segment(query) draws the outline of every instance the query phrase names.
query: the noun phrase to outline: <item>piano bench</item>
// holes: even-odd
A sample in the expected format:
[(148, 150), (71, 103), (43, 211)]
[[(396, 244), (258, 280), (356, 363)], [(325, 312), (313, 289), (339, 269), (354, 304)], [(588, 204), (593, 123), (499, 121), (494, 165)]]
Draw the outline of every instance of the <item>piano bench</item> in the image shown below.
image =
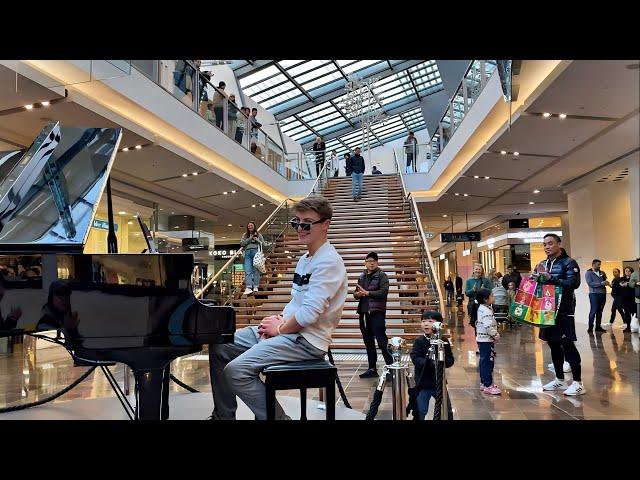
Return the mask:
[(307, 420), (306, 413), (306, 392), (308, 388), (326, 388), (326, 420), (335, 420), (335, 383), (337, 372), (337, 368), (325, 360), (313, 360), (309, 361), (293, 362), (270, 366), (263, 369), (267, 398), (267, 420), (275, 420), (276, 390), (300, 389), (301, 413), (300, 420)]

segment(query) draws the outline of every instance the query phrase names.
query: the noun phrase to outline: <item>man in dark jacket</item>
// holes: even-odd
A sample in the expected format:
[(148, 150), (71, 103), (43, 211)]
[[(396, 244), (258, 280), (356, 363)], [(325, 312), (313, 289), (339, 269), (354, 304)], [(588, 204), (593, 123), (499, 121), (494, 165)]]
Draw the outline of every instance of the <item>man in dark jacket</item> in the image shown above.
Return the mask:
[(359, 147), (355, 149), (355, 153), (350, 162), (351, 167), (352, 189), (352, 196), (354, 201), (361, 199), (362, 193), (362, 189), (363, 175), (365, 171), (365, 164), (364, 159), (361, 155), (361, 150)]
[(595, 318), (595, 332), (602, 332), (606, 331), (601, 326), (602, 315), (606, 300), (606, 286), (611, 285), (607, 280), (606, 272), (600, 270), (601, 262), (598, 258), (592, 261), (592, 267), (585, 272), (585, 279), (588, 285), (589, 289), (590, 310), (588, 320), (588, 333), (593, 332), (594, 322)]
[(503, 287), (508, 290), (508, 286), (510, 282), (514, 282), (516, 289), (519, 288), (521, 281), (521, 275), (513, 265), (507, 265), (507, 274), (502, 277), (501, 282)]
[[(561, 239), (557, 234), (546, 234), (543, 239), (544, 250), (547, 255), (547, 260), (541, 263), (545, 270), (539, 273), (540, 265), (534, 270), (534, 275), (538, 275), (538, 282), (562, 287), (562, 296), (558, 310), (555, 325), (540, 329), (539, 338), (547, 342), (550, 347), (556, 378), (542, 387), (544, 391), (563, 391), (567, 395), (581, 395), (587, 392), (581, 381), (581, 360), (580, 355), (574, 343), (577, 339), (575, 331), (575, 298), (574, 291), (580, 286), (580, 270), (576, 261), (567, 255), (566, 251), (562, 248)], [(563, 367), (565, 359), (569, 363), (573, 377), (573, 381), (570, 385), (565, 381)]]
[[(429, 358), (430, 338), (433, 332), (432, 328), (435, 321), (443, 322), (440, 312), (428, 310), (422, 314), (421, 327), (424, 335), (415, 340), (410, 356), (415, 366), (415, 374), (417, 394), (417, 403), (419, 420), (424, 420), (428, 412), (428, 407), (431, 396), (435, 399), (436, 391), (436, 366), (434, 360)], [(454, 358), (449, 342), (445, 343), (445, 368), (451, 367), (454, 363)], [(447, 401), (448, 419), (453, 420), (453, 414), (450, 400), (447, 392)]]
[(388, 276), (378, 268), (378, 254), (372, 251), (366, 257), (365, 261), (366, 269), (359, 277), (354, 297), (359, 300), (358, 309), (360, 328), (367, 351), (368, 363), (368, 370), (359, 376), (362, 378), (369, 378), (378, 377), (376, 366), (377, 354), (374, 339), (376, 340), (384, 358), (386, 364), (393, 364), (393, 359), (387, 347), (388, 341), (385, 322), (386, 310), (386, 304), (389, 287)]

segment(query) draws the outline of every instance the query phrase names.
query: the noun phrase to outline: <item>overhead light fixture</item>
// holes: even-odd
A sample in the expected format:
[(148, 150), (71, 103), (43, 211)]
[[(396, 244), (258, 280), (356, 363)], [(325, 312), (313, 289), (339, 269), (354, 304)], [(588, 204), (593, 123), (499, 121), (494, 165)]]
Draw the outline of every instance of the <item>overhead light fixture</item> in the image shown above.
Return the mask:
[(45, 101), (41, 102), (41, 105), (45, 107), (47, 107), (51, 104), (50, 103), (49, 101)]
[(464, 193), (463, 196), (467, 197), (470, 195), (468, 193)]
[(540, 190), (536, 189), (532, 192), (535, 194), (541, 193), (540, 192)]
[(203, 222), (206, 220), (202, 219), (199, 221)]
[(228, 224), (228, 227), (232, 227), (233, 225), (232, 224)]
[(163, 208), (159, 208), (160, 211), (163, 211)]
[(453, 194), (456, 196), (457, 196), (461, 195), (458, 193)]
[(33, 109), (33, 105), (31, 104), (27, 104), (29, 105), (25, 105), (24, 108), (27, 110), (31, 110)]
[(560, 119), (564, 119), (568, 116), (566, 114), (562, 113), (558, 115)]
[(501, 151), (500, 152), (501, 155), (506, 155), (507, 153), (507, 152), (503, 150)]
[(118, 214), (122, 215), (126, 215), (126, 211), (119, 211)]
[(186, 173), (182, 174), (182, 177), (187, 177), (188, 175), (189, 174)]
[(519, 154), (520, 153), (516, 151), (514, 152), (513, 153), (514, 156), (518, 156)]
[(443, 214), (442, 217), (446, 218), (448, 215), (447, 214)]
[(475, 175), (474, 178), (477, 179), (480, 177), (477, 175)]
[(140, 145), (136, 145), (135, 148), (136, 149), (138, 150), (142, 148), (142, 146)]
[(529, 202), (530, 205), (534, 205), (536, 203), (532, 201)]
[(179, 227), (180, 226), (175, 226), (174, 229), (178, 229)]
[(236, 192), (236, 190), (233, 190), (230, 192), (235, 194)]
[(224, 239), (228, 238), (225, 236), (220, 237), (223, 239)]
[(545, 118), (549, 118), (551, 115), (551, 113), (546, 112), (541, 115)]
[(131, 221), (126, 222), (129, 224), (127, 225), (131, 225), (134, 223)]
[(257, 206), (254, 204), (252, 204), (252, 208), (255, 208)]
[(260, 203), (259, 206), (264, 206), (264, 204), (262, 203)]
[(170, 213), (173, 215), (176, 213), (173, 211)]
[(224, 191), (223, 194), (226, 195), (229, 193), (226, 191)]
[(198, 172), (193, 172), (192, 174), (193, 176), (197, 176), (198, 174)]
[(488, 176), (483, 177), (487, 180), (491, 178)]
[(133, 215), (133, 218), (138, 218), (138, 215)]
[(128, 149), (130, 148), (126, 147), (121, 150), (126, 152), (130, 150)]

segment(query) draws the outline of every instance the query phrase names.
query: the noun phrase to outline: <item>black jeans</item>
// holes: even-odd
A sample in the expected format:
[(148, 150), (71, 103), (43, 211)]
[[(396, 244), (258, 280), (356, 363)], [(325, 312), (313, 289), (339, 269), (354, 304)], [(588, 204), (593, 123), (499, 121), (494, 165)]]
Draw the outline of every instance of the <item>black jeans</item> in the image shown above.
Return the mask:
[(613, 324), (615, 320), (616, 312), (620, 313), (624, 323), (630, 323), (627, 320), (627, 314), (624, 308), (624, 297), (620, 296), (615, 296), (617, 297), (613, 297), (613, 303), (611, 309), (610, 324)]
[(588, 328), (593, 330), (594, 322), (595, 317), (595, 324), (596, 328), (601, 326), (602, 315), (603, 311), (606, 301), (606, 294), (602, 293), (589, 293), (590, 306), (590, 310), (588, 320)]
[(553, 342), (549, 341), (548, 344), (551, 350), (552, 359), (556, 375), (557, 378), (563, 380), (564, 376), (563, 365), (565, 360), (570, 364), (572, 373), (573, 379), (577, 381), (581, 381), (581, 360), (580, 355), (573, 341), (559, 342)]
[(366, 348), (369, 368), (375, 370), (376, 368), (377, 354), (374, 339), (377, 343), (381, 351), (386, 364), (393, 364), (393, 359), (387, 347), (388, 339), (386, 335), (385, 312), (375, 311), (369, 313), (359, 314), (359, 320), (360, 328)]
[(324, 165), (324, 159), (320, 160), (316, 159), (315, 161), (316, 169), (316, 173), (318, 177)]

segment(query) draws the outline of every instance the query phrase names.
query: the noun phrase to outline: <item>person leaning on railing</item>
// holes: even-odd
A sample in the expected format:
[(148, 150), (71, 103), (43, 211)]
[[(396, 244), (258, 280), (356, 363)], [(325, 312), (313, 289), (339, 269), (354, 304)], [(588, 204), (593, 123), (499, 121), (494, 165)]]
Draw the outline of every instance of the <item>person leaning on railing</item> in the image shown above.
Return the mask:
[(227, 129), (228, 135), (232, 135), (235, 137), (237, 126), (237, 118), (239, 113), (238, 111), (239, 109), (235, 102), (236, 102), (235, 94), (229, 94), (228, 105), (228, 116), (229, 128)]
[(219, 128), (224, 129), (223, 121), (224, 111), (224, 102), (227, 96), (224, 90), (226, 86), (225, 82), (220, 81), (217, 88), (215, 92), (211, 103), (215, 117), (216, 126)]

